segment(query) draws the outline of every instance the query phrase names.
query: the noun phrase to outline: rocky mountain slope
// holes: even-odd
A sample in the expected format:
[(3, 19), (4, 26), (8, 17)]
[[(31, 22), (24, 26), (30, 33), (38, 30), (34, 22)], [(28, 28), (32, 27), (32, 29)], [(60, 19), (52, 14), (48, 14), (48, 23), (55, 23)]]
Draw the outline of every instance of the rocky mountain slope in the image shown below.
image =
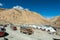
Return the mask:
[(10, 23), (17, 24), (46, 24), (50, 22), (39, 14), (38, 13), (27, 10), (20, 9), (16, 9), (12, 8), (12, 9), (5, 10), (1, 12), (0, 13), (0, 20), (3, 20)]
[(51, 21), (51, 25), (55, 27), (60, 28), (60, 16), (57, 16), (53, 18), (49, 21)]
[(53, 26), (56, 27), (60, 28), (60, 16), (59, 16), (52, 18), (49, 20), (45, 18), (41, 15), (35, 12), (29, 10), (16, 8), (8, 9), (0, 8), (0, 24), (10, 23), (15, 24), (20, 24), (18, 25), (23, 24), (48, 24)]

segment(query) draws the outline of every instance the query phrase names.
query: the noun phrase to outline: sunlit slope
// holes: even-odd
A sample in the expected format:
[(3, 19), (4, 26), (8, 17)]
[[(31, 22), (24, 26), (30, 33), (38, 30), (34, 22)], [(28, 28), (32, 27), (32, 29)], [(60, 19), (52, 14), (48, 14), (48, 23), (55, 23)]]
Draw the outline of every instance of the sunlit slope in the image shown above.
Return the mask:
[(38, 13), (27, 10), (18, 9), (20, 10), (16, 9), (10, 9), (0, 12), (0, 20), (4, 20), (14, 24), (45, 24), (49, 23), (49, 21), (39, 14)]

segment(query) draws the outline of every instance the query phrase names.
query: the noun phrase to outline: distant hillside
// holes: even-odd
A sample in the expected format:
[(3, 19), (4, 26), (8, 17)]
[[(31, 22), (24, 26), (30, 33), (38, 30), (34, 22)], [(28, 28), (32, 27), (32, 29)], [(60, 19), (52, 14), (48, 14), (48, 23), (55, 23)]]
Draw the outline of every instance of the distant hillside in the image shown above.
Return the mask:
[(17, 24), (48, 24), (49, 22), (49, 21), (39, 14), (38, 13), (27, 10), (19, 9), (7, 9), (9, 10), (5, 10), (1, 12), (0, 13), (0, 20), (4, 20), (10, 23)]
[(60, 28), (60, 16), (57, 16), (53, 18), (49, 21), (51, 21), (51, 25), (55, 27)]

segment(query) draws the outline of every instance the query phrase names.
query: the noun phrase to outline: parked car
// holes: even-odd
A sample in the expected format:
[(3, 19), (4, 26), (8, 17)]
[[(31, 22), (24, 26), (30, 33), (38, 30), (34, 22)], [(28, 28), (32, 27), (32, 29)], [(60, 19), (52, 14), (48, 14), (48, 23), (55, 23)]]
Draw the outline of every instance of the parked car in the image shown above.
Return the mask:
[(60, 40), (60, 39), (53, 38), (53, 40)]
[(17, 30), (17, 27), (13, 27), (13, 30)]
[(4, 36), (6, 29), (2, 26), (0, 26), (0, 37), (3, 36)]
[(9, 25), (12, 30), (17, 30), (17, 27), (15, 25), (11, 24)]

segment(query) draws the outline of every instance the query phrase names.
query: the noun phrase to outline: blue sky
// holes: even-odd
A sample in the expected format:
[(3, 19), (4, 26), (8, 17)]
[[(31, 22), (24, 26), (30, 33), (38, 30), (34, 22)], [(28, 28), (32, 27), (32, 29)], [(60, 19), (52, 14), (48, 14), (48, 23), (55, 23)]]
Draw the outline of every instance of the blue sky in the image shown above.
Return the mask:
[(47, 17), (47, 18), (60, 15), (60, 0), (0, 0), (0, 8), (12, 8), (13, 6), (17, 6), (18, 5), (23, 7), (24, 8), (28, 8), (29, 10), (37, 12), (45, 17)]

